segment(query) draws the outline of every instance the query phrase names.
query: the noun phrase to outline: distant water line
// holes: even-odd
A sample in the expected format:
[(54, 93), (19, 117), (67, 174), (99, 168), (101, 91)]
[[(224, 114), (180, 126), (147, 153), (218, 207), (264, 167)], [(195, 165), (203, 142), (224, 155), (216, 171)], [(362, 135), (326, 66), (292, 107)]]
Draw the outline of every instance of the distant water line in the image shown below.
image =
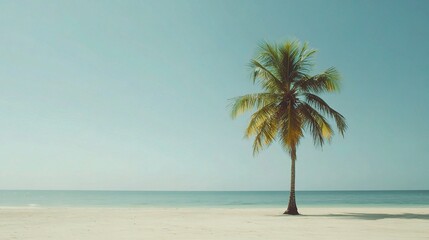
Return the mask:
[[(0, 190), (0, 207), (222, 207), (226, 208), (243, 207), (282, 207), (286, 206), (288, 198), (288, 191), (191, 191), (187, 192), (179, 191), (70, 191), (53, 191)], [(416, 191), (301, 191), (297, 192), (297, 199), (299, 207), (429, 207), (429, 190)]]

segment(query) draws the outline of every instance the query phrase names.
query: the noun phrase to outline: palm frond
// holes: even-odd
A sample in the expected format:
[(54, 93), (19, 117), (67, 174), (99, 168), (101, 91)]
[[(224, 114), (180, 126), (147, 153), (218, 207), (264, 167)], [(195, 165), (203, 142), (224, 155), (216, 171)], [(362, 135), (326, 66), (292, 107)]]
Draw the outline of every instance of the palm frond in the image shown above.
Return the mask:
[(270, 114), (263, 122), (259, 124), (255, 132), (256, 134), (253, 145), (253, 155), (259, 154), (260, 149), (261, 151), (264, 147), (268, 147), (275, 140), (278, 130), (278, 122), (276, 118), (276, 114), (274, 113), (275, 114)]
[(281, 58), (281, 63), (282, 63), (279, 71), (282, 77), (282, 82), (287, 85), (290, 86), (290, 85), (293, 81), (294, 77), (294, 75), (296, 75), (295, 71), (297, 70), (297, 66), (296, 66), (299, 59), (300, 49), (300, 45), (298, 41), (288, 41), (279, 48), (279, 50)]
[(338, 72), (335, 68), (330, 68), (322, 73), (311, 77), (309, 76), (304, 76), (298, 81), (294, 84), (294, 89), (301, 92), (321, 93), (326, 92), (334, 92), (339, 91), (340, 87), (340, 76)]
[(344, 134), (347, 129), (347, 125), (344, 116), (339, 113), (332, 108), (322, 99), (316, 95), (310, 93), (306, 93), (304, 94), (305, 98), (305, 101), (309, 104), (317, 108), (318, 110), (331, 117), (335, 120), (337, 127), (341, 135), (344, 136)]
[(263, 125), (268, 121), (272, 121), (275, 114), (276, 114), (277, 110), (276, 102), (273, 102), (259, 109), (259, 110), (252, 114), (250, 121), (247, 128), (246, 127), (245, 137), (248, 138), (252, 136), (252, 135), (256, 135), (260, 130)]
[(276, 100), (278, 96), (276, 94), (270, 93), (257, 93), (253, 94), (249, 94), (231, 99), (232, 101), (231, 116), (233, 119), (247, 111), (248, 111), (255, 108), (258, 109)]
[(276, 68), (278, 68), (281, 63), (277, 45), (275, 44), (270, 44), (266, 42), (264, 42), (259, 45), (259, 52), (257, 57), (261, 62), (264, 66), (270, 66)]
[(266, 66), (256, 60), (257, 59), (252, 59), (254, 60), (251, 60), (250, 66), (253, 70), (253, 83), (259, 82), (262, 87), (266, 90), (272, 92), (279, 92), (282, 90), (283, 86), (281, 82), (272, 67)]
[(305, 42), (302, 47), (300, 51), (299, 57), (294, 70), (295, 74), (293, 75), (294, 79), (300, 79), (308, 74), (313, 66), (314, 66), (313, 59), (314, 54), (318, 51), (314, 49), (310, 49), (307, 42)]
[(333, 131), (332, 128), (325, 118), (316, 110), (306, 103), (301, 103), (298, 109), (302, 115), (304, 125), (302, 126), (307, 129), (312, 134), (315, 145), (323, 146), (325, 139), (330, 141), (333, 135)]

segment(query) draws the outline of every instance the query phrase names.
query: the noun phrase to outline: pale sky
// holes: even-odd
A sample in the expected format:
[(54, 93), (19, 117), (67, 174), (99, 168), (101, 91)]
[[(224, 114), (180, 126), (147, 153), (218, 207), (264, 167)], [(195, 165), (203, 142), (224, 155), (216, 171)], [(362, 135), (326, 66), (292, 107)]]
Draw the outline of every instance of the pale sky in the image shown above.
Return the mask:
[(341, 93), (326, 97), (327, 101), (348, 119), (349, 129), (344, 139), (336, 135), (331, 145), (322, 149), (313, 147), (310, 135), (298, 147), (297, 190), (330, 190), (429, 189), (429, 93), (429, 43), (429, 1), (335, 1), (0, 1), (0, 189), (84, 189), (117, 190), (289, 190), (290, 158), (276, 143), (256, 157), (252, 157), (252, 140), (242, 139), (249, 115), (233, 120), (229, 116), (228, 99), (260, 90), (251, 83), (248, 62), (254, 56), (261, 41), (280, 42), (290, 39), (308, 41), (311, 47), (318, 49), (315, 72), (334, 66), (342, 73), (343, 81)]

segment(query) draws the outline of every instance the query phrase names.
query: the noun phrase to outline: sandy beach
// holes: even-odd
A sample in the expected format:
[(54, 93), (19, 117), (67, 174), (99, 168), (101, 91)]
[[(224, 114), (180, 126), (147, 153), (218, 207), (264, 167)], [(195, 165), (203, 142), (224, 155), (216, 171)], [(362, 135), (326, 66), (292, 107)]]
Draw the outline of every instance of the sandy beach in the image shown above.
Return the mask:
[(0, 239), (5, 240), (13, 239), (44, 240), (48, 239), (65, 240), (77, 239), (81, 240), (122, 239), (292, 239), (421, 239), (429, 239), (429, 208), (301, 208), (301, 216), (285, 216), (279, 213), (284, 209), (270, 208), (240, 208), (234, 209), (212, 208), (0, 208)]

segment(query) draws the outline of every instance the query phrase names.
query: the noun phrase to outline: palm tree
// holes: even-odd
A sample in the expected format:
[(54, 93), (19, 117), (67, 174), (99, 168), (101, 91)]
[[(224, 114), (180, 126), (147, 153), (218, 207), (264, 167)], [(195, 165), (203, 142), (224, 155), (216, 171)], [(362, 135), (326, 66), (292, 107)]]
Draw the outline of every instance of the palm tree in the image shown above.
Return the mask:
[(270, 145), (273, 141), (278, 140), (291, 156), (291, 170), (290, 195), (288, 207), (284, 214), (298, 215), (295, 196), (295, 163), (297, 158), (296, 150), (305, 131), (311, 134), (316, 146), (322, 146), (326, 141), (330, 142), (334, 132), (327, 118), (332, 118), (335, 122), (339, 132), (343, 137), (347, 127), (345, 118), (326, 103), (319, 95), (323, 93), (335, 92), (339, 90), (340, 76), (336, 69), (332, 67), (317, 75), (310, 75), (310, 71), (313, 65), (313, 57), (317, 50), (309, 49), (307, 42), (303, 44), (297, 41), (288, 41), (281, 45), (264, 43), (260, 47), (259, 53), (250, 63), (253, 73), (253, 83), (259, 84), (264, 92), (251, 94), (233, 98), (231, 114), (233, 118), (247, 111), (256, 110), (251, 116), (250, 121), (245, 133), (246, 138), (255, 136), (253, 147), (253, 155), (257, 154), (262, 149)]

